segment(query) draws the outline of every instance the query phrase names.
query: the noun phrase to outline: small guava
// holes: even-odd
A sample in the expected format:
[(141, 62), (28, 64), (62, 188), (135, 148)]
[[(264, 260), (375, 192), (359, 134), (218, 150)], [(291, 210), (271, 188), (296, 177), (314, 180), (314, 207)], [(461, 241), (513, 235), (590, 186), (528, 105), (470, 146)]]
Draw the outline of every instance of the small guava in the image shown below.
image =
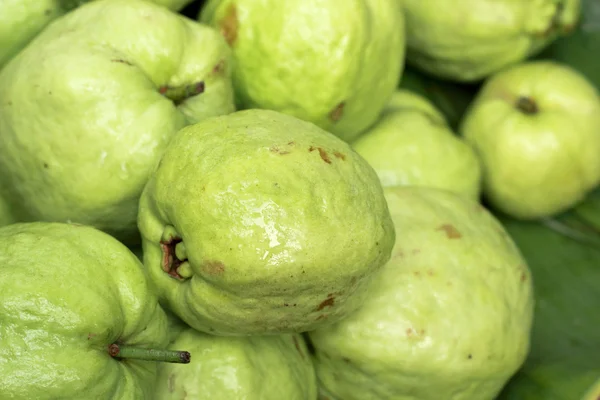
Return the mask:
[(435, 400), (450, 398), (454, 400), (494, 399), (509, 379), (522, 365), (529, 351), (533, 312), (533, 286), (529, 268), (516, 245), (496, 218), (479, 204), (442, 189), (415, 187), (385, 188), (385, 194), (396, 230), (400, 232), (390, 260), (371, 282), (368, 299), (358, 311), (335, 324), (308, 333), (315, 350), (315, 366), (322, 391), (339, 400)]
[(538, 52), (558, 37), (565, 34), (574, 28), (580, 17), (580, 0), (538, 0), (534, 1), (512, 0), (462, 0), (458, 1), (440, 0), (402, 0), (406, 20), (407, 50), (407, 62), (433, 75), (456, 81), (478, 81), (510, 65), (517, 63)]
[(194, 355), (193, 362), (188, 365), (164, 364), (159, 365), (157, 384), (154, 399), (159, 400), (231, 400), (235, 399), (254, 400), (315, 400), (317, 396), (316, 378), (313, 365), (303, 337), (299, 334), (289, 334), (269, 336), (223, 337), (210, 335), (188, 328), (180, 333), (170, 346), (173, 350), (184, 348)]
[(346, 140), (351, 140), (375, 121), (398, 83), (404, 64), (405, 46), (403, 14), (398, 0), (209, 0), (201, 11), (200, 20), (219, 28), (233, 50), (234, 63), (233, 78), (238, 108), (265, 108), (288, 114), (314, 123)]
[(375, 169), (384, 187), (390, 186), (409, 185), (426, 186), (450, 190), (473, 200), (478, 200), (480, 192), (481, 166), (473, 149), (454, 133), (448, 125), (444, 117), (429, 100), (415, 93), (402, 89), (395, 92), (378, 122), (352, 143), (353, 148)]
[(168, 146), (141, 197), (138, 224), (142, 237), (144, 262), (148, 275), (155, 285), (163, 304), (193, 328), (203, 332), (220, 335), (268, 334), (302, 332), (337, 321), (355, 310), (365, 300), (367, 283), (389, 258), (396, 236), (380, 183), (374, 170), (347, 143), (313, 124), (273, 110), (242, 110), (225, 116), (211, 118), (180, 130)]
[(580, 73), (566, 65), (550, 61), (532, 61), (508, 68), (491, 77), (484, 85), (465, 115), (460, 130), (466, 141), (472, 145), (481, 160), (483, 172), (483, 193), (496, 209), (519, 219), (539, 219), (562, 212), (579, 202), (600, 183), (600, 95), (594, 86)]

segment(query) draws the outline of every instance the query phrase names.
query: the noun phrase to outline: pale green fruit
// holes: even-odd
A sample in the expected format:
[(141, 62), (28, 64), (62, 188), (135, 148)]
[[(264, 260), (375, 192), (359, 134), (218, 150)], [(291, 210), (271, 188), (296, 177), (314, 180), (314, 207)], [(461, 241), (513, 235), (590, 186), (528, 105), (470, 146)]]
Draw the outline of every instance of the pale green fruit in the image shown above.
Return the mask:
[[(20, 51), (51, 22), (70, 10), (90, 0), (0, 0), (0, 68)], [(193, 0), (148, 0), (177, 11)]]
[(172, 350), (185, 349), (194, 355), (192, 363), (188, 365), (160, 364), (154, 399), (159, 400), (231, 400), (235, 399), (252, 400), (315, 400), (317, 396), (316, 378), (311, 360), (303, 338), (298, 334), (289, 334), (270, 336), (228, 337), (211, 336), (189, 328), (181, 332), (170, 346)]
[(385, 188), (386, 197), (398, 237), (390, 260), (371, 283), (368, 299), (358, 311), (338, 323), (308, 333), (316, 351), (315, 366), (319, 383), (334, 399), (353, 400), (432, 400), (447, 399), (460, 400), (493, 399), (523, 363), (529, 350), (533, 311), (532, 278), (527, 264), (512, 240), (494, 216), (478, 204), (441, 189), (410, 187)]
[(464, 117), (461, 129), (462, 135), (475, 149), (481, 160), (483, 171), (483, 193), (496, 208), (514, 217), (525, 219), (541, 218), (564, 211), (584, 198), (586, 194), (600, 182), (600, 97), (595, 87), (579, 73), (567, 66), (547, 61), (527, 62), (510, 68), (493, 76), (486, 82)]
[(182, 127), (210, 116), (232, 112), (234, 107), (229, 64), (230, 50), (218, 32), (149, 2), (138, 0), (104, 0), (86, 4), (54, 22), (0, 72), (0, 180), (13, 188), (14, 213), (21, 221), (71, 221), (94, 226), (123, 239), (135, 233), (138, 199), (151, 170), (173, 134)]
[(407, 61), (434, 75), (458, 81), (477, 81), (509, 65), (517, 63), (536, 53), (561, 35), (574, 28), (580, 16), (580, 0), (461, 0), (457, 1), (441, 0), (402, 0), (406, 20), (407, 42)]
[(481, 171), (479, 161), (472, 148), (454, 134), (443, 116), (430, 101), (419, 95), (406, 90), (398, 90), (393, 95), (379, 121), (356, 140), (352, 146), (376, 171), (383, 186), (415, 185), (446, 189), (474, 200), (479, 200)]
[(368, 281), (389, 258), (394, 241), (395, 234), (381, 186), (373, 169), (344, 141), (308, 122), (270, 110), (247, 110), (209, 119), (179, 131), (170, 144), (142, 194), (138, 223), (143, 241), (144, 263), (150, 278), (157, 288), (161, 301), (185, 322), (200, 331), (222, 335), (263, 334), (301, 332), (334, 322), (354, 311), (364, 301)]
[(109, 346), (115, 344), (143, 349), (164, 350), (168, 344), (168, 329), (167, 320), (149, 283), (145, 278), (140, 261), (122, 244), (109, 235), (87, 226), (58, 223), (33, 222), (15, 224), (0, 228), (0, 290), (2, 297), (0, 304), (0, 398), (18, 400), (95, 399), (128, 400), (146, 400), (151, 395), (157, 375), (157, 362), (129, 358), (121, 359), (110, 356)]
[(233, 74), (236, 97), (240, 108), (262, 108), (276, 110), (314, 123), (346, 140), (351, 140), (375, 121), (398, 83), (404, 64), (405, 43), (404, 34), (404, 20), (398, 0), (213, 0), (207, 2), (201, 14), (201, 20), (219, 27), (233, 49), (235, 64)]

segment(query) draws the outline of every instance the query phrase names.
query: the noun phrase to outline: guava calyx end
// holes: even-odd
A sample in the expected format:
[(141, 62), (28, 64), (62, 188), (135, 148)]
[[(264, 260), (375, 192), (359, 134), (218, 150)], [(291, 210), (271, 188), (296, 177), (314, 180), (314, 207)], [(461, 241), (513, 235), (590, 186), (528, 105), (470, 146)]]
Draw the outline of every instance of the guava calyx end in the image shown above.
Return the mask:
[(517, 99), (516, 106), (516, 108), (523, 113), (529, 115), (538, 114), (539, 110), (537, 103), (531, 98), (527, 96), (522, 96)]
[(167, 85), (163, 85), (158, 89), (160, 94), (168, 98), (177, 106), (181, 104), (190, 98), (200, 94), (204, 93), (205, 89), (205, 85), (204, 81), (199, 81), (194, 83), (187, 85), (175, 87), (171, 87)]
[(162, 270), (177, 280), (184, 280), (190, 278), (193, 273), (187, 259), (187, 253), (182, 238), (171, 229), (167, 228), (160, 242), (160, 246), (162, 251), (162, 257), (161, 266)]

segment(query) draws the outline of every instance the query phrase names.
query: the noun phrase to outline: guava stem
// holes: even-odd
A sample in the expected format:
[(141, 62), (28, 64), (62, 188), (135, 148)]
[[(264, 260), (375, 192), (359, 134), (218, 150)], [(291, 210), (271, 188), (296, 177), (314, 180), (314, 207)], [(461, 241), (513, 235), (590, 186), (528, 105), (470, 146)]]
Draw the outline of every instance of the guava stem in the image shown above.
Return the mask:
[(517, 101), (516, 106), (519, 110), (526, 114), (536, 114), (539, 110), (536, 103), (530, 98), (525, 96), (521, 96)]
[(190, 352), (184, 351), (162, 350), (141, 348), (113, 343), (108, 346), (108, 351), (111, 356), (115, 358), (131, 359), (149, 361), (186, 364), (190, 362)]
[(163, 86), (159, 88), (159, 92), (163, 95), (171, 100), (177, 105), (189, 98), (195, 96), (204, 92), (205, 88), (205, 83), (201, 81), (192, 84), (178, 87)]

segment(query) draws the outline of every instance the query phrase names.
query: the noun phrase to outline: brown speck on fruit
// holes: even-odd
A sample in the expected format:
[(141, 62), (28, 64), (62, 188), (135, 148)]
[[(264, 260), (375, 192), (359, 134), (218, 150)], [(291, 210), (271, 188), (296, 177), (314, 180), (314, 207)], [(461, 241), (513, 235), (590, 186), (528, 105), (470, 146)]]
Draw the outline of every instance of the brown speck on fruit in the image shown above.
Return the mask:
[(290, 147), (291, 146), (295, 145), (295, 142), (293, 141), (291, 141), (287, 143)]
[(205, 261), (202, 268), (204, 272), (205, 272), (210, 275), (215, 275), (219, 276), (223, 274), (225, 271), (225, 265), (220, 261)]
[(168, 87), (166, 86), (161, 86), (159, 89), (159, 93), (164, 95), (168, 90)]
[(301, 348), (297, 338), (296, 335), (293, 335), (292, 338), (295, 346), (298, 352), (304, 360), (305, 356)]
[(87, 340), (90, 340), (96, 336), (98, 335), (92, 333), (88, 333), (87, 338)]
[(345, 104), (345, 102), (340, 102), (329, 114), (329, 118), (334, 122), (338, 121), (342, 118)]
[(331, 307), (333, 306), (335, 302), (335, 298), (333, 294), (334, 293), (330, 293), (325, 300), (324, 300), (317, 306), (316, 311), (320, 311), (324, 309), (326, 307)]
[(350, 364), (351, 362), (351, 360), (350, 359), (346, 357), (342, 357), (342, 359), (345, 363)]
[(421, 273), (418, 271), (414, 271), (413, 274), (415, 276), (420, 277)]
[(321, 314), (323, 315), (319, 315), (316, 319), (316, 321), (318, 321), (326, 318), (329, 316), (326, 314)]
[(43, 167), (46, 169), (50, 168), (49, 167), (48, 163), (43, 163)]
[(341, 153), (336, 151), (335, 153), (334, 151), (334, 155), (337, 159), (338, 158), (342, 160), (345, 160), (346, 158), (346, 156), (345, 155)]
[(469, 354), (467, 358), (470, 359), (472, 359), (472, 354)]
[(427, 275), (432, 276), (436, 275), (435, 274), (433, 270), (431, 269), (430, 268), (427, 272)]
[(115, 62), (124, 64), (129, 66), (133, 66), (133, 64), (125, 60), (121, 59), (112, 59), (111, 62)]
[(521, 282), (525, 282), (527, 280), (527, 276), (525, 272), (522, 272), (521, 275)]
[(173, 393), (175, 390), (175, 374), (170, 374), (168, 378), (168, 389), (169, 393)]
[(462, 237), (462, 235), (457, 229), (457, 228), (450, 224), (444, 224), (437, 228), (438, 231), (444, 231), (449, 239), (457, 239)]
[(218, 74), (224, 71), (225, 69), (225, 60), (221, 60), (213, 67), (212, 71), (214, 74)]
[(232, 3), (227, 10), (225, 15), (220, 22), (220, 30), (222, 35), (230, 46), (233, 46), (237, 38), (239, 26), (239, 23), (237, 15), (237, 10), (236, 5)]
[(327, 153), (324, 149), (320, 148), (318, 148), (319, 154), (322, 160), (327, 163), (330, 164), (331, 164), (331, 160), (329, 157)]
[(162, 251), (163, 258), (162, 259), (161, 268), (172, 277), (179, 280), (183, 279), (177, 272), (177, 270), (181, 264), (188, 260), (179, 260), (175, 254), (175, 248), (178, 243), (182, 242), (182, 239), (178, 237), (172, 237), (168, 240), (164, 240), (160, 242), (160, 246)]
[(412, 336), (413, 332), (412, 328), (408, 328), (407, 330), (406, 328), (406, 334), (408, 337)]

